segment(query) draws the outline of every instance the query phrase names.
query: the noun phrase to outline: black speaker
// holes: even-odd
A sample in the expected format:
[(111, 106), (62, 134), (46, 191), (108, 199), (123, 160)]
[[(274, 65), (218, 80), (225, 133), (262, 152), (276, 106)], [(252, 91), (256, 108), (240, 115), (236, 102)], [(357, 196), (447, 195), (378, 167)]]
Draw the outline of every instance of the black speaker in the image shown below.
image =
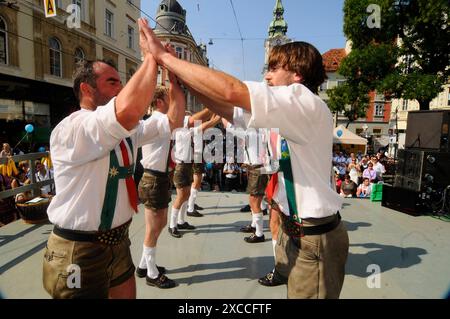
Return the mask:
[(408, 114), (408, 121), (406, 133), (405, 149), (407, 149), (439, 150), (445, 152), (450, 152), (449, 130), (450, 120), (450, 110), (434, 110), (432, 111), (410, 111)]
[(398, 150), (398, 156), (397, 169), (394, 183), (394, 187), (408, 189), (412, 191), (419, 192), (424, 191), (429, 193), (433, 190), (444, 190), (450, 183), (450, 152), (414, 150)]
[(382, 206), (388, 208), (405, 213), (409, 215), (415, 216), (419, 216), (426, 212), (424, 207), (422, 201), (420, 193), (412, 191), (408, 189), (403, 188), (399, 188), (384, 184), (383, 187)]

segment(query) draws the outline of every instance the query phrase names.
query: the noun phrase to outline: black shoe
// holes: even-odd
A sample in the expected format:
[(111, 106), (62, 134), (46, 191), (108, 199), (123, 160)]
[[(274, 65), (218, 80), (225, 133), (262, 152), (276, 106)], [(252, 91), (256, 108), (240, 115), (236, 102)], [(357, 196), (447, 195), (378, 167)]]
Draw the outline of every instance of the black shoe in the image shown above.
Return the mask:
[[(147, 271), (146, 267), (145, 269), (137, 267), (136, 269), (136, 273), (137, 277), (142, 278), (143, 278), (147, 276)], [(165, 274), (166, 272), (166, 268), (162, 266), (156, 266), (160, 274)]]
[(167, 289), (172, 288), (176, 286), (176, 282), (170, 279), (164, 275), (163, 274), (159, 274), (159, 275), (157, 278), (153, 279), (147, 276), (146, 279), (146, 281), (147, 285), (152, 286), (154, 286), (163, 289)]
[(182, 236), (179, 232), (177, 228), (178, 227), (170, 228), (170, 226), (168, 230), (170, 235), (176, 238), (181, 238)]
[(241, 228), (240, 227), (240, 232), (247, 233), (254, 233), (256, 230), (256, 228), (251, 226), (251, 224), (250, 224), (246, 226), (245, 226)]
[(188, 210), (187, 215), (187, 216), (194, 217), (203, 217), (204, 215), (199, 213), (197, 210), (192, 211), (194, 212), (189, 212)]
[(268, 211), (269, 210), (265, 209), (262, 211), (263, 215), (264, 216), (268, 215)]
[(196, 227), (192, 225), (191, 225), (187, 222), (186, 222), (182, 224), (177, 224), (177, 228), (181, 230), (192, 230), (196, 229)]
[(242, 212), (251, 212), (251, 210), (250, 205), (247, 205), (243, 207), (239, 210)]
[(196, 204), (195, 203), (194, 208), (195, 210), (200, 211), (204, 210), (204, 208), (199, 206)]
[(261, 285), (266, 286), (272, 287), (282, 285), (287, 283), (287, 279), (279, 274), (277, 271), (273, 271), (271, 272), (270, 272), (263, 277), (258, 280), (258, 281)]
[(260, 236), (256, 236), (256, 234), (253, 234), (249, 237), (245, 237), (244, 240), (248, 243), (256, 243), (265, 242), (265, 236), (263, 235), (259, 237)]

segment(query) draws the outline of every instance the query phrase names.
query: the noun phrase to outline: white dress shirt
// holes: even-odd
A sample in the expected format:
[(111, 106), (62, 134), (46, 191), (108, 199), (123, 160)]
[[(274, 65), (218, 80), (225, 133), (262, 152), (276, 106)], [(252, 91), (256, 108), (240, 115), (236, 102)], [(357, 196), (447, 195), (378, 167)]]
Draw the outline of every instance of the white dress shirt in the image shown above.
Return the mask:
[[(74, 113), (67, 117), (53, 130), (50, 140), (50, 146), (54, 168), (56, 195), (52, 200), (48, 210), (49, 221), (61, 228), (84, 231), (95, 231), (99, 229), (109, 170), (111, 150), (115, 150), (120, 166), (124, 165), (119, 142), (130, 136), (133, 146), (133, 154), (126, 143), (131, 165), (136, 158), (138, 147), (151, 142), (153, 138), (159, 136), (158, 128), (152, 120), (145, 123), (141, 121), (135, 129), (129, 131), (122, 127), (117, 120), (115, 112), (115, 97), (107, 105), (98, 107), (96, 111), (91, 111), (83, 109)], [(118, 194), (112, 228), (120, 226), (132, 218), (134, 211), (129, 202), (125, 179), (119, 179)]]
[(171, 135), (171, 131), (168, 117), (167, 115), (157, 111), (154, 111), (151, 116), (146, 122), (150, 121), (155, 123), (151, 125), (157, 125), (159, 135), (155, 138), (148, 144), (142, 146), (142, 153), (143, 157), (141, 163), (144, 169), (149, 169), (161, 172), (167, 172), (167, 166), (170, 147)]
[[(300, 218), (321, 218), (333, 215), (342, 208), (342, 200), (336, 192), (330, 185), (330, 175), (332, 160), (333, 126), (332, 115), (327, 106), (321, 99), (304, 86), (300, 84), (295, 84), (288, 86), (270, 87), (266, 83), (246, 82), (250, 92), (252, 113), (249, 120), (246, 114), (240, 119), (234, 119), (235, 123), (240, 120), (248, 123), (248, 127), (265, 128), (278, 128), (280, 134), (288, 141), (289, 145), (294, 180), (294, 184), (297, 207)], [(278, 172), (279, 184), (275, 192), (274, 199), (278, 204), (285, 215), (290, 215), (285, 188), (285, 182), (283, 172)], [(277, 154), (281, 153), (279, 148)]]
[(235, 129), (245, 129), (244, 163), (250, 165), (261, 165), (267, 163), (268, 159), (267, 146), (266, 142), (267, 138), (266, 136), (267, 132), (262, 128), (249, 128), (248, 123), (251, 117), (250, 113), (239, 107), (234, 107), (234, 116), (233, 120)]
[(183, 128), (177, 129), (174, 131), (175, 141), (174, 151), (175, 163), (192, 163), (193, 149), (193, 139), (200, 138), (201, 140), (201, 125), (193, 128), (189, 128), (189, 120), (190, 116), (185, 116)]

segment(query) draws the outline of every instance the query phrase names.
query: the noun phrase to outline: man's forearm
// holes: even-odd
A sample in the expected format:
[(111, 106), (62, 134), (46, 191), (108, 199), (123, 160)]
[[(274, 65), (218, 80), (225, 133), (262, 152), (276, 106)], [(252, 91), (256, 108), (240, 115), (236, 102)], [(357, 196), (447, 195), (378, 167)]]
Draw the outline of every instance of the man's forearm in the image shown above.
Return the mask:
[(160, 61), (166, 68), (172, 72), (184, 83), (202, 95), (224, 104), (241, 107), (251, 113), (250, 97), (248, 89), (244, 83), (233, 77), (221, 72), (199, 65), (188, 62), (177, 58), (168, 53), (162, 55)]
[(116, 101), (116, 115), (119, 122), (125, 129), (130, 130), (134, 128), (145, 114), (152, 99), (156, 85), (157, 64), (151, 55), (147, 54), (142, 65), (118, 95)]
[[(170, 101), (169, 109), (167, 113), (171, 130), (172, 131), (183, 126), (183, 122), (185, 114), (185, 106), (186, 104), (184, 99), (184, 95), (182, 96), (179, 94), (183, 94), (180, 88), (172, 88), (171, 86), (169, 93), (171, 103)], [(174, 91), (176, 90), (180, 90), (180, 92)]]

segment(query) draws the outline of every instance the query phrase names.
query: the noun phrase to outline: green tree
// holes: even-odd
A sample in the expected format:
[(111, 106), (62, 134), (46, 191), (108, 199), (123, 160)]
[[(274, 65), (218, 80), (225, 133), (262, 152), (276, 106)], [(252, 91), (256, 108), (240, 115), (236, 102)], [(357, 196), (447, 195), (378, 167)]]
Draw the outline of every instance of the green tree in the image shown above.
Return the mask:
[[(449, 26), (450, 2), (446, 0), (346, 0), (344, 4), (344, 32), (352, 44), (352, 50), (340, 66), (338, 72), (347, 77), (348, 81), (345, 88), (337, 88), (329, 92), (331, 105), (335, 108), (339, 108), (338, 103), (347, 103), (355, 114), (364, 114), (368, 104), (368, 99), (363, 98), (372, 90), (376, 90), (391, 98), (415, 99), (419, 102), (421, 110), (427, 110), (432, 99), (436, 97), (442, 90), (443, 85), (448, 82), (450, 74), (450, 31)], [(374, 4), (378, 6), (380, 15), (376, 17), (376, 12), (368, 10), (369, 6)], [(379, 19), (380, 28), (374, 27), (369, 23), (369, 19)]]

